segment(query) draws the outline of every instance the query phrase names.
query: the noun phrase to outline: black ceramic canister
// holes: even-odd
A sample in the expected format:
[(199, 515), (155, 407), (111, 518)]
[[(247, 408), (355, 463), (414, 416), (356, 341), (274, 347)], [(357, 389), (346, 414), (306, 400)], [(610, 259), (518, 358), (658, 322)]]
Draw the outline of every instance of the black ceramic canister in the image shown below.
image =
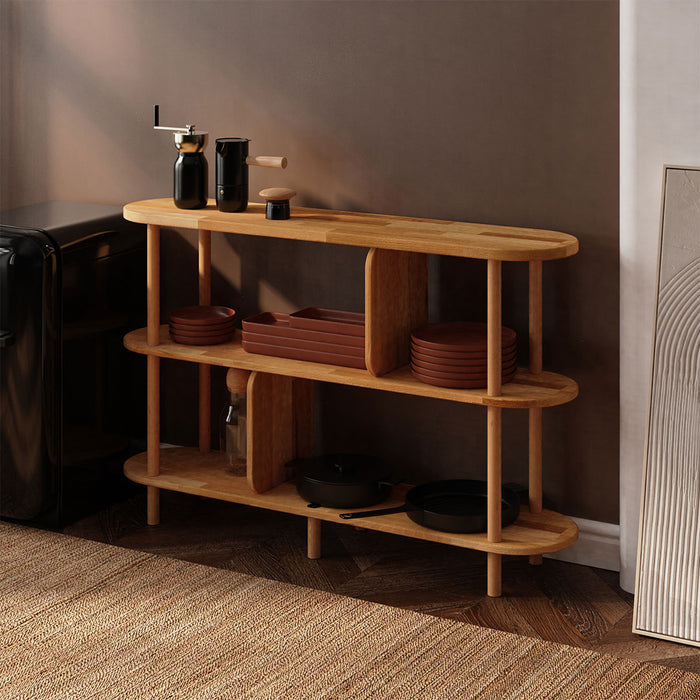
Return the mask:
[(216, 201), (218, 210), (224, 212), (242, 212), (246, 210), (248, 202), (248, 166), (246, 162), (249, 148), (249, 139), (245, 138), (232, 137), (216, 139)]
[(174, 200), (177, 207), (185, 209), (196, 209), (205, 207), (207, 203), (208, 177), (207, 160), (201, 152), (180, 152), (174, 166)]

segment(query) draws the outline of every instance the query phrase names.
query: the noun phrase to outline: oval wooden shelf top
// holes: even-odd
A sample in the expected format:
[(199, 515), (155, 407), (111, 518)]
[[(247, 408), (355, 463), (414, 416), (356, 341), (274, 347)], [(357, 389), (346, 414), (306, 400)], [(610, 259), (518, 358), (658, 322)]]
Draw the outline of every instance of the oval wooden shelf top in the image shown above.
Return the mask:
[(124, 344), (127, 349), (141, 354), (268, 373), (406, 394), (448, 400), (464, 403), (511, 408), (549, 407), (564, 404), (574, 399), (578, 394), (578, 384), (570, 378), (551, 372), (532, 374), (523, 369), (518, 369), (513, 380), (503, 385), (501, 396), (488, 396), (486, 389), (453, 389), (435, 386), (422, 382), (413, 377), (409, 366), (405, 366), (379, 377), (375, 377), (365, 370), (276, 357), (246, 352), (240, 345), (240, 331), (236, 331), (233, 341), (216, 345), (204, 346), (193, 346), (178, 344), (169, 337), (168, 326), (160, 326), (160, 345), (148, 346), (146, 328), (134, 330), (125, 336)]
[(178, 209), (171, 198), (136, 201), (123, 207), (124, 218), (137, 223), (308, 241), (463, 257), (509, 261), (542, 261), (564, 258), (578, 253), (578, 241), (574, 236), (556, 231), (382, 215), (293, 207), (290, 219), (279, 221), (266, 220), (264, 204), (250, 203), (246, 211), (241, 213), (218, 212), (214, 199), (203, 209), (190, 210)]
[[(488, 542), (486, 533), (458, 534), (435, 531), (416, 524), (403, 513), (365, 519), (342, 520), (338, 513), (353, 511), (321, 507), (310, 509), (306, 501), (299, 496), (293, 483), (286, 482), (264, 493), (255, 493), (249, 487), (246, 478), (228, 475), (224, 470), (224, 457), (216, 450), (202, 455), (197, 448), (166, 448), (160, 450), (160, 475), (147, 476), (147, 453), (139, 453), (125, 462), (124, 473), (130, 480), (149, 486), (208, 497), (312, 518), (472, 549), (509, 555), (532, 555), (559, 551), (574, 543), (578, 537), (578, 526), (567, 517), (551, 511), (533, 514), (524, 506), (515, 523), (503, 529), (501, 543)], [(394, 487), (391, 498), (379, 507), (388, 507), (403, 505), (409, 485), (401, 484)]]

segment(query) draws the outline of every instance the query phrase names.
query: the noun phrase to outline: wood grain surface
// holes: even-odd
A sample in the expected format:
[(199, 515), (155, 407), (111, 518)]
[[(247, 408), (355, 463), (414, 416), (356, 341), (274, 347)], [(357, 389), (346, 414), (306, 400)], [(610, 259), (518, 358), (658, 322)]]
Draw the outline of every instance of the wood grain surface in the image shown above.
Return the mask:
[(508, 261), (553, 260), (574, 255), (578, 250), (578, 241), (574, 236), (554, 231), (458, 222), (292, 207), (290, 219), (283, 221), (270, 221), (265, 218), (265, 205), (253, 203), (242, 213), (227, 213), (217, 211), (215, 200), (210, 200), (206, 208), (195, 210), (178, 209), (170, 198), (134, 202), (126, 205), (123, 210), (125, 219), (134, 222), (193, 229), (200, 229), (230, 233), (405, 251)]
[(160, 328), (160, 344), (150, 347), (147, 342), (145, 329), (135, 330), (125, 336), (124, 344), (127, 349), (143, 354), (228, 367), (234, 367), (334, 383), (473, 404), (499, 406), (505, 408), (522, 408), (554, 406), (569, 402), (578, 396), (578, 386), (575, 381), (562, 375), (550, 372), (542, 372), (534, 376), (525, 369), (518, 369), (513, 380), (503, 385), (500, 396), (489, 396), (485, 389), (453, 389), (429, 385), (414, 378), (407, 365), (381, 377), (375, 377), (365, 370), (342, 367), (249, 353), (242, 349), (240, 342), (240, 333), (236, 333), (232, 341), (212, 346), (191, 346), (179, 344), (170, 339), (167, 324)]
[[(263, 493), (283, 482), (287, 477), (284, 464), (295, 457), (295, 431), (293, 389), (293, 378), (260, 372), (252, 372), (248, 382), (247, 403), (247, 487), (258, 493)], [(197, 473), (196, 461), (186, 473)], [(162, 454), (168, 455), (170, 451), (163, 451)]]
[[(223, 456), (215, 451), (204, 455), (192, 448), (170, 448), (161, 450), (161, 470), (158, 476), (148, 476), (146, 453), (135, 455), (126, 462), (124, 472), (128, 478), (141, 484), (284, 512), (339, 523), (344, 522), (339, 517), (340, 510), (322, 507), (309, 510), (308, 503), (299, 496), (293, 483), (287, 482), (271, 487), (282, 475), (283, 460), (274, 461), (267, 452), (253, 455), (251, 460), (261, 459), (260, 469), (254, 472), (252, 487), (244, 477), (233, 477), (223, 470)], [(524, 506), (516, 522), (502, 531), (501, 539), (497, 542), (490, 542), (486, 533), (458, 534), (435, 531), (416, 524), (403, 513), (385, 516), (347, 521), (349, 525), (420, 539), (501, 554), (537, 554), (562, 550), (577, 540), (578, 528), (570, 518), (545, 510), (535, 516)], [(392, 498), (386, 502), (386, 507), (403, 505), (409, 485), (403, 484), (394, 487)]]

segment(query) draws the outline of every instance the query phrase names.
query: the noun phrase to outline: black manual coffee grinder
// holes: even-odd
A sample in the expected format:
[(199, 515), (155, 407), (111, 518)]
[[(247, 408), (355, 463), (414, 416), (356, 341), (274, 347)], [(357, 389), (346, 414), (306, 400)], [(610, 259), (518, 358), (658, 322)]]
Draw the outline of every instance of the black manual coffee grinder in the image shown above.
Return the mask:
[(188, 125), (184, 127), (167, 127), (159, 125), (159, 105), (154, 105), (154, 129), (166, 130), (174, 132), (174, 144), (179, 153), (174, 165), (174, 185), (173, 196), (175, 205), (179, 208), (186, 209), (198, 209), (206, 206), (208, 194), (208, 165), (203, 152), (208, 140), (208, 133), (195, 130), (195, 125)]

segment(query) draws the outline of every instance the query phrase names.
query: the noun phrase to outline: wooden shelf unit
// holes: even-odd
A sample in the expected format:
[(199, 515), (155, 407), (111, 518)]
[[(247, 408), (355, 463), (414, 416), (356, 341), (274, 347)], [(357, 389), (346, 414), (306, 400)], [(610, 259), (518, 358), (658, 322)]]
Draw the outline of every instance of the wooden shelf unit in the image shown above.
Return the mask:
[[(264, 205), (250, 204), (246, 213), (219, 213), (212, 201), (202, 210), (179, 210), (169, 198), (132, 203), (123, 207), (126, 220), (147, 224), (148, 327), (127, 334), (124, 346), (148, 357), (148, 451), (129, 460), (124, 467), (128, 478), (148, 486), (148, 522), (155, 525), (159, 519), (159, 491), (161, 487), (308, 517), (308, 556), (320, 557), (320, 524), (323, 519), (487, 552), (488, 595), (501, 594), (501, 555), (506, 554), (530, 555), (532, 563), (540, 563), (542, 553), (557, 551), (577, 541), (577, 526), (567, 517), (542, 509), (542, 408), (565, 403), (577, 397), (578, 385), (567, 377), (542, 370), (542, 261), (564, 258), (577, 253), (578, 241), (572, 236), (558, 232), (313, 209), (293, 208), (289, 221), (268, 221), (264, 215)], [(488, 532), (458, 535), (434, 531), (415, 524), (403, 514), (348, 521), (338, 518), (339, 511), (327, 508), (309, 509), (288, 479), (284, 465), (291, 457), (310, 456), (313, 444), (313, 380), (486, 406), (487, 418)], [(229, 343), (212, 346), (186, 346), (170, 341), (167, 326), (160, 326), (160, 226), (196, 229), (199, 233), (199, 304), (211, 304), (211, 231), (369, 247), (365, 267), (366, 371), (247, 353), (242, 349), (238, 335)], [(487, 260), (488, 386), (480, 390), (458, 390), (432, 386), (414, 379), (407, 365), (410, 331), (427, 321), (427, 254), (439, 254)], [(210, 448), (210, 368), (213, 364), (248, 372), (248, 461), (246, 478), (226, 475), (221, 454)], [(199, 448), (160, 450), (160, 357), (198, 363), (199, 369)], [(513, 381), (501, 386), (501, 261), (523, 261), (529, 264), (529, 368), (519, 368)], [(523, 509), (516, 523), (502, 530), (500, 519), (501, 465), (501, 412), (505, 407), (529, 410), (529, 508)], [(407, 484), (394, 488), (390, 503), (402, 503)]]

